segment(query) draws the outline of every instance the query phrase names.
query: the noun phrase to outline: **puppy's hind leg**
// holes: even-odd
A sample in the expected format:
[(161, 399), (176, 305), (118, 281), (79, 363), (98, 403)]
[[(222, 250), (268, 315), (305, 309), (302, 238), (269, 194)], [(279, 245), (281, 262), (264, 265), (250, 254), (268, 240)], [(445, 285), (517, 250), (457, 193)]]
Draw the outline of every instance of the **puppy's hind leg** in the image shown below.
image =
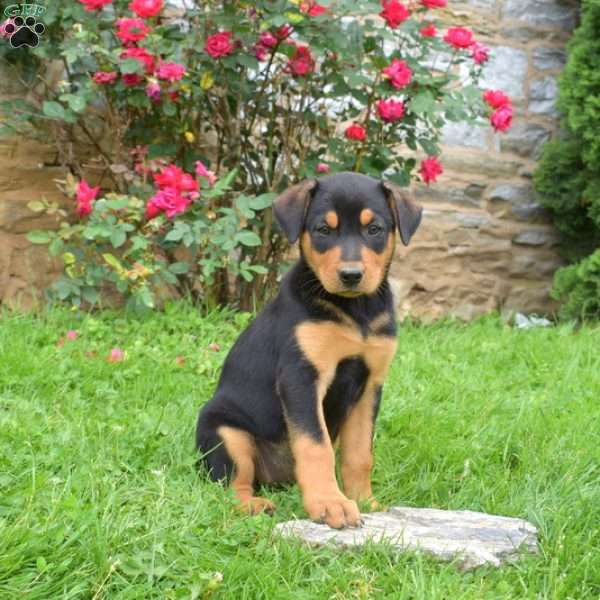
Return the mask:
[(256, 445), (253, 436), (247, 432), (239, 429), (227, 426), (221, 426), (216, 430), (223, 443), (224, 448), (233, 467), (230, 485), (235, 492), (241, 510), (250, 514), (257, 514), (261, 512), (273, 513), (275, 507), (268, 499), (253, 496), (256, 470), (255, 465), (257, 453)]

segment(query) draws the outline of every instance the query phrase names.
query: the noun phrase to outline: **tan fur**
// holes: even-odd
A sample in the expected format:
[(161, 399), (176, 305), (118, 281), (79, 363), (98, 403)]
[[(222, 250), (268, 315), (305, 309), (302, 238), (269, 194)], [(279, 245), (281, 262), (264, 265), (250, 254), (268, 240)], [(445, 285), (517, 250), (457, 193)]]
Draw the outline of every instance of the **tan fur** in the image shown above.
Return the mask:
[(292, 436), (292, 449), (296, 462), (296, 478), (302, 491), (304, 507), (310, 518), (317, 521), (322, 521), (334, 528), (341, 528), (348, 525), (357, 527), (360, 523), (360, 513), (355, 502), (346, 498), (339, 488), (335, 476), (335, 457), (332, 445), (326, 433), (323, 443), (317, 443), (305, 434), (297, 434)]
[(234, 464), (234, 476), (230, 486), (235, 492), (239, 505), (239, 509), (250, 514), (256, 514), (263, 511), (272, 512), (275, 507), (270, 501), (264, 498), (253, 496), (253, 485), (255, 477), (255, 467), (256, 447), (254, 439), (249, 433), (232, 427), (220, 426), (217, 431), (224, 443), (226, 449)]
[(325, 288), (333, 294), (340, 288), (338, 273), (341, 263), (341, 248), (337, 246), (326, 252), (320, 253), (314, 250), (308, 232), (303, 232), (301, 239), (301, 246), (303, 254), (312, 270), (313, 270)]
[(337, 228), (339, 224), (339, 219), (337, 213), (334, 211), (328, 211), (325, 217), (325, 221), (328, 226), (332, 229), (337, 229)]
[(357, 501), (374, 501), (373, 497), (370, 476), (373, 463), (372, 452), (373, 421), (376, 396), (376, 387), (369, 381), (363, 394), (342, 426), (340, 433), (340, 446), (342, 457), (341, 474), (345, 492), (348, 497)]
[(325, 391), (333, 379), (337, 366), (342, 360), (352, 357), (362, 357), (370, 373), (370, 378), (377, 385), (382, 385), (386, 375), (389, 365), (395, 353), (397, 344), (395, 337), (371, 335), (362, 336), (358, 329), (344, 324), (340, 324), (329, 321), (323, 322), (303, 322), (296, 327), (296, 336), (299, 345), (306, 357), (317, 370), (319, 374), (319, 381), (326, 385)]
[(370, 209), (366, 208), (361, 211), (360, 215), (360, 219), (361, 225), (366, 226), (371, 223), (374, 217), (374, 212)]
[[(304, 322), (296, 327), (296, 336), (299, 346), (306, 357), (319, 373), (317, 401), (317, 409), (324, 442), (317, 445), (307, 437), (302, 447), (295, 446), (293, 440), (292, 447), (296, 461), (296, 475), (305, 499), (305, 506), (312, 518), (309, 506), (314, 513), (315, 506), (321, 506), (323, 501), (320, 495), (318, 500), (312, 497), (325, 489), (330, 496), (337, 487), (333, 450), (326, 428), (323, 412), (323, 402), (326, 392), (334, 377), (337, 366), (342, 360), (352, 357), (362, 357), (369, 370), (369, 376), (363, 395), (343, 425), (340, 434), (340, 444), (342, 452), (342, 475), (346, 492), (351, 500), (372, 500), (370, 477), (372, 462), (372, 451), (371, 447), (373, 415), (376, 387), (382, 385), (396, 350), (397, 343), (395, 337), (372, 335), (363, 336), (355, 326), (350, 326), (346, 323), (327, 322)], [(311, 443), (319, 448), (312, 448)]]
[(395, 236), (390, 234), (384, 250), (380, 255), (364, 245), (361, 251), (361, 256), (364, 273), (360, 288), (367, 294), (372, 294), (377, 290), (384, 278), (388, 267), (392, 259), (395, 247)]
[(369, 323), (369, 329), (373, 334), (377, 334), (379, 331), (392, 324), (392, 315), (387, 311), (382, 313), (373, 319)]

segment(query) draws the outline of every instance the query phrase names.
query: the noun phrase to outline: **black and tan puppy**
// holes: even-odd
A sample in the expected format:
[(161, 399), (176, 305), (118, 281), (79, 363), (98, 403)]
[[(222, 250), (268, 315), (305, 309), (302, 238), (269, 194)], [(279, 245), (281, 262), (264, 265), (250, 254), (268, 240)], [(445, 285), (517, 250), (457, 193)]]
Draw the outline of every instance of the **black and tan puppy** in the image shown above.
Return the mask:
[[(421, 209), (407, 199), (405, 193), (393, 186), (359, 174), (345, 173), (316, 180), (308, 180), (287, 190), (274, 202), (274, 214), (291, 243), (300, 238), (301, 258), (283, 280), (279, 294), (240, 336), (226, 359), (216, 393), (200, 412), (197, 428), (197, 444), (214, 480), (228, 478), (243, 509), (252, 513), (275, 508), (268, 500), (254, 496), (255, 483), (299, 482), (305, 509), (312, 520), (321, 520), (335, 528), (360, 525), (360, 516), (356, 501), (374, 501), (371, 488), (373, 426), (378, 412), (384, 379), (396, 349), (396, 329), (393, 302), (387, 279), (398, 233), (406, 245), (421, 221)], [(341, 453), (342, 493), (336, 480), (334, 447), (338, 443)]]

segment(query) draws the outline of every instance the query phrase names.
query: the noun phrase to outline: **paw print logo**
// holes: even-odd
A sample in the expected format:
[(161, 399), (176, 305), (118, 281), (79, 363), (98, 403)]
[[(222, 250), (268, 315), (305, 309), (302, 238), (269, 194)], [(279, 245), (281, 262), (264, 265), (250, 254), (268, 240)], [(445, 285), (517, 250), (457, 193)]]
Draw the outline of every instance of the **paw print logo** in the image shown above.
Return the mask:
[(16, 16), (12, 21), (4, 25), (4, 34), (9, 37), (10, 45), (14, 48), (18, 48), (23, 46), (27, 46), (33, 48), (37, 47), (39, 43), (39, 38), (45, 31), (45, 27), (42, 23), (37, 21), (34, 16), (29, 16), (25, 19), (20, 16)]

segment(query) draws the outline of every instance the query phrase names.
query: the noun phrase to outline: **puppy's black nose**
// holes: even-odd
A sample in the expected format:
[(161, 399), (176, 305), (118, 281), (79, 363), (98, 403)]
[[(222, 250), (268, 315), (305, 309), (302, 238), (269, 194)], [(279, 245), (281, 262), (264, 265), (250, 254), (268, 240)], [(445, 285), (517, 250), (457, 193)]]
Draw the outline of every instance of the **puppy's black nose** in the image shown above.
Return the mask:
[(348, 268), (339, 270), (339, 275), (340, 279), (345, 285), (350, 286), (356, 286), (361, 280), (363, 276), (363, 270), (356, 268)]

